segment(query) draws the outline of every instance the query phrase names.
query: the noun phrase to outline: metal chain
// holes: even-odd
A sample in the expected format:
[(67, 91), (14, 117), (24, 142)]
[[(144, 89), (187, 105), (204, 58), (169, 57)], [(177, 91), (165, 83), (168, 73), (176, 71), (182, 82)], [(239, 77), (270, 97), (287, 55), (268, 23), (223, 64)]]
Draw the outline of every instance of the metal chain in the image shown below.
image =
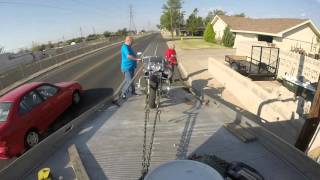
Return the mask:
[(147, 131), (147, 121), (149, 121), (149, 116), (150, 110), (148, 109), (146, 109), (145, 114), (144, 129), (144, 133), (143, 148), (142, 163), (142, 177), (144, 177), (147, 172), (146, 171), (146, 155), (145, 157), (146, 151), (146, 147)]
[[(156, 127), (157, 119), (160, 123), (160, 116), (161, 112), (159, 109), (159, 99), (157, 102), (156, 109), (156, 113), (155, 118), (153, 123), (153, 127), (148, 152), (147, 151), (147, 146), (146, 148), (147, 140), (147, 122), (149, 121), (149, 117), (150, 111), (148, 101), (149, 96), (147, 94), (146, 99), (146, 105), (145, 109), (146, 109), (145, 113), (144, 130), (143, 150), (142, 165), (142, 175), (141, 179), (143, 179), (148, 172), (151, 160), (151, 156), (153, 145), (154, 138)], [(160, 96), (158, 91), (157, 95), (160, 100)]]

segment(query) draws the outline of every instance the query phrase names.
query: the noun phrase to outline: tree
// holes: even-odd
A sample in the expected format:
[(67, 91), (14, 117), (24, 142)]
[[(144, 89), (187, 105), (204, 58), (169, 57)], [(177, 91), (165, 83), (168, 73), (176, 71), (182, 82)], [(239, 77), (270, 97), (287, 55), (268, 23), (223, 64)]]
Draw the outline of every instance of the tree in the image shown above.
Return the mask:
[(127, 28), (122, 28), (124, 29), (119, 29), (116, 33), (116, 35), (121, 36), (127, 36), (128, 34), (128, 32)]
[(235, 14), (232, 16), (239, 17), (246, 17), (245, 13), (241, 12), (243, 13)]
[(215, 43), (215, 33), (213, 27), (210, 23), (208, 23), (205, 30), (204, 35), (204, 40), (208, 42)]
[(107, 38), (111, 36), (111, 32), (107, 31), (106, 30), (103, 34), (104, 37)]
[(217, 15), (227, 15), (227, 12), (220, 9), (216, 9), (214, 10), (213, 11), (213, 17)]
[(212, 21), (214, 17), (213, 11), (209, 11), (207, 16), (206, 16), (204, 20), (204, 24), (206, 25)]
[(224, 33), (222, 39), (223, 45), (227, 47), (233, 47), (235, 38), (234, 34), (231, 32), (229, 27), (226, 27), (224, 31)]
[(203, 25), (202, 18), (197, 15), (198, 11), (198, 10), (196, 7), (188, 18), (186, 22), (186, 25), (187, 29), (192, 35), (193, 36), (194, 34), (198, 29), (200, 27)]
[(76, 38), (74, 38), (69, 40), (65, 43), (70, 44), (73, 42), (75, 43), (79, 43), (84, 42), (82, 41), (86, 38), (80, 37)]
[(204, 21), (205, 25), (206, 25), (211, 22), (216, 15), (226, 15), (227, 13), (228, 12), (218, 9), (216, 9), (212, 11), (209, 11), (207, 16)]
[(160, 24), (161, 28), (163, 28), (171, 32), (171, 35), (173, 39), (173, 33), (180, 24), (181, 20), (181, 15), (182, 13), (180, 11), (182, 7), (182, 3), (181, 0), (167, 0), (167, 1), (163, 6), (162, 8), (163, 10), (162, 14), (160, 18)]
[(44, 51), (46, 49), (46, 45), (45, 44), (37, 45), (35, 44), (32, 48), (31, 50), (34, 52), (40, 51)]
[(51, 41), (49, 41), (47, 45), (47, 49), (55, 48), (54, 47), (54, 43), (53, 45)]
[(0, 45), (0, 54), (4, 53), (4, 47), (1, 47)]
[(96, 34), (91, 34), (87, 36), (86, 41), (90, 41), (98, 39), (100, 36)]

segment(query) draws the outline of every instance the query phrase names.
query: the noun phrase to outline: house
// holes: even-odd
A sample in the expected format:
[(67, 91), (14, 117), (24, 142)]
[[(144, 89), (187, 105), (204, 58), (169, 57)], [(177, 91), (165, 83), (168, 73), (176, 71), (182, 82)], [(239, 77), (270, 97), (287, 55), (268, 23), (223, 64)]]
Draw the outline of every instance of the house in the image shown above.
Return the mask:
[(303, 50), (307, 53), (319, 53), (319, 47), (320, 31), (311, 20), (305, 19), (274, 18), (264, 19), (255, 19), (251, 18), (230, 16), (220, 15), (216, 15), (211, 23), (215, 31), (217, 40), (222, 39), (223, 33), (225, 28), (229, 26), (231, 30), (235, 35), (235, 40), (234, 47), (237, 48), (241, 42), (245, 41), (256, 42), (266, 42), (274, 45), (278, 47), (282, 50), (287, 50), (291, 51), (295, 49), (299, 49)]

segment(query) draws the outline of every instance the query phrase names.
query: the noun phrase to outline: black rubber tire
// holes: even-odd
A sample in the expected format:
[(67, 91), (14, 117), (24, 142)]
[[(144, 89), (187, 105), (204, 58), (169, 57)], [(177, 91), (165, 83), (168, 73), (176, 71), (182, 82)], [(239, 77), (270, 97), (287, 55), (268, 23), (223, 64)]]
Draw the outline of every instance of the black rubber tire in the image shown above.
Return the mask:
[(149, 108), (153, 108), (152, 109), (156, 107), (156, 92), (158, 87), (157, 78), (155, 77), (151, 77), (149, 87), (150, 85), (149, 90), (149, 95), (148, 100)]
[(81, 99), (81, 95), (80, 95), (79, 91), (75, 91), (72, 96), (72, 105), (76, 106), (80, 104)]
[[(26, 149), (29, 149), (33, 147), (39, 143), (40, 141), (40, 136), (39, 134), (36, 130), (32, 129), (34, 130), (30, 130), (26, 133), (25, 138), (24, 140)], [(36, 140), (37, 138), (36, 143), (32, 143), (28, 142), (28, 138), (31, 138), (28, 136), (35, 136)]]
[(233, 62), (232, 64), (231, 62), (231, 68), (236, 71), (239, 71), (239, 67), (237, 63)]

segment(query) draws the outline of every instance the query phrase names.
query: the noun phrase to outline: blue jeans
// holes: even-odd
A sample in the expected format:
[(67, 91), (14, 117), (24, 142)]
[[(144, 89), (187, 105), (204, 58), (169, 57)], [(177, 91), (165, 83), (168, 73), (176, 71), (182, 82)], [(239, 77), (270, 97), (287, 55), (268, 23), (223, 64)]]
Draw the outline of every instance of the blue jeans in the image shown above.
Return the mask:
[[(122, 91), (122, 95), (126, 96), (130, 95), (134, 93), (135, 93), (135, 87), (134, 82), (131, 82), (134, 76), (134, 68), (133, 70), (129, 70), (124, 72), (125, 80), (124, 87), (123, 85)], [(129, 94), (130, 92), (131, 94)]]

